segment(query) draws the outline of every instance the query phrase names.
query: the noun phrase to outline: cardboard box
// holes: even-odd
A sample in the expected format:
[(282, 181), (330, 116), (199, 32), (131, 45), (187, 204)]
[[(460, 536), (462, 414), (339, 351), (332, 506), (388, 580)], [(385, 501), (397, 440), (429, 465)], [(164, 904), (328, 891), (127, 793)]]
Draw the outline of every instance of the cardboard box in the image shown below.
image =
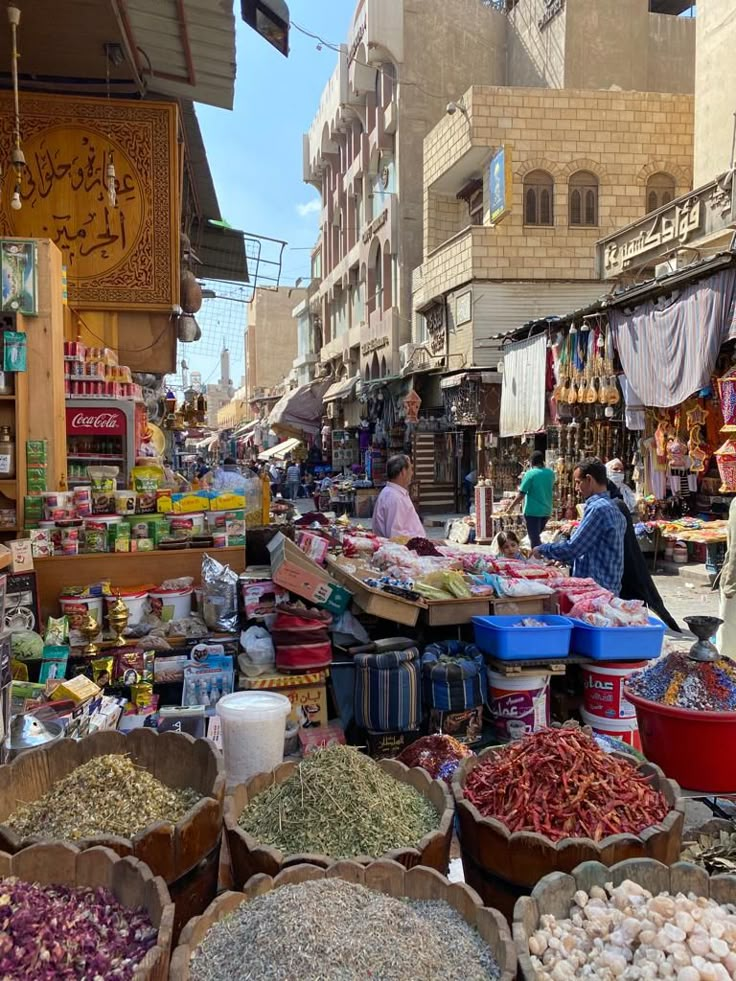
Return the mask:
[(33, 555), (30, 539), (21, 539), (9, 543), (12, 558), (10, 571), (14, 574), (29, 572), (33, 570)]
[(292, 711), (287, 719), (307, 729), (319, 726), (326, 726), (328, 721), (326, 683), (327, 671), (318, 671), (298, 675), (285, 675), (277, 672), (261, 675), (256, 678), (249, 678), (241, 674), (239, 684), (240, 689), (262, 690), (271, 691), (287, 696), (292, 704)]
[(334, 612), (342, 612), (346, 607), (351, 595), (348, 591), (333, 581), (327, 572), (309, 558), (292, 542), (279, 532), (268, 544), (271, 562), (271, 574), (273, 581), (299, 596)]

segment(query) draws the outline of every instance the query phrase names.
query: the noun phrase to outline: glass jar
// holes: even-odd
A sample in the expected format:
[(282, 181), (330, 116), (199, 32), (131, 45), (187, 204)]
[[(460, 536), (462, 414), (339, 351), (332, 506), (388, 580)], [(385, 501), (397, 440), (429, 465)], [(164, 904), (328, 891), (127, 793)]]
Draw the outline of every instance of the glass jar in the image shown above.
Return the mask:
[(0, 429), (0, 480), (10, 480), (15, 478), (16, 474), (16, 449), (13, 435), (9, 426), (2, 426)]

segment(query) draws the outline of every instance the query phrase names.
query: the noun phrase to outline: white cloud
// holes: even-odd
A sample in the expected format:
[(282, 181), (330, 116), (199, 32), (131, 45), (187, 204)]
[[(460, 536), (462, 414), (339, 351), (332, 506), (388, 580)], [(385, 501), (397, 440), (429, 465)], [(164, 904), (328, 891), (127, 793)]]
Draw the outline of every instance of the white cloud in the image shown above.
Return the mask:
[(306, 203), (297, 205), (296, 209), (300, 217), (305, 218), (312, 214), (320, 212), (322, 207), (320, 198), (316, 198)]

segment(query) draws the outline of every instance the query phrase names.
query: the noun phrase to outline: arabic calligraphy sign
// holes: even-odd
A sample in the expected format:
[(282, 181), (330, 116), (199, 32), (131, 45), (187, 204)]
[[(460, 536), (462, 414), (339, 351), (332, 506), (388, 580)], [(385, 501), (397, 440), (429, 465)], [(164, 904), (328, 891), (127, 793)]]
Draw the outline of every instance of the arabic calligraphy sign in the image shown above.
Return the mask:
[[(23, 146), (27, 165), (21, 185), (22, 210), (11, 211), (4, 197), (0, 210), (0, 235), (51, 239), (61, 250), (67, 271), (69, 303), (87, 309), (169, 309), (178, 299), (178, 156), (175, 106), (158, 103), (92, 100), (33, 95), (22, 100)], [(12, 117), (6, 99), (0, 99), (0, 156), (8, 160), (12, 137)], [(117, 206), (110, 207), (105, 169), (111, 150), (115, 166)]]
[(629, 269), (651, 267), (659, 260), (698, 239), (729, 227), (736, 217), (731, 204), (731, 196), (720, 189), (715, 181), (693, 192), (677, 199), (666, 206), (599, 242), (597, 247), (601, 278), (610, 278), (620, 275)]

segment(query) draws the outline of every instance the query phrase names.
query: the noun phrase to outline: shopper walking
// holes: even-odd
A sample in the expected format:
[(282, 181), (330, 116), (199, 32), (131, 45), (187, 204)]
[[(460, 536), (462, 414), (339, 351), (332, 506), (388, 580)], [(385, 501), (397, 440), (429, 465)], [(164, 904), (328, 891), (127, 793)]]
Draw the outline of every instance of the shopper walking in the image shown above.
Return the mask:
[(730, 504), (727, 532), (727, 550), (720, 576), (720, 606), (719, 615), (723, 622), (718, 632), (717, 644), (721, 654), (736, 660), (736, 497)]
[(533, 556), (566, 563), (572, 562), (572, 575), (578, 578), (592, 578), (602, 587), (617, 595), (621, 589), (624, 566), (624, 539), (627, 520), (608, 494), (606, 467), (599, 459), (587, 458), (580, 462), (574, 470), (574, 484), (585, 502), (584, 516), (580, 524), (568, 541), (538, 546), (533, 551)]
[(511, 507), (513, 511), (523, 499), (523, 513), (532, 550), (541, 544), (541, 535), (552, 513), (555, 475), (553, 470), (545, 466), (543, 453), (535, 450), (531, 455), (531, 465), (522, 478), (518, 494)]
[(286, 472), (286, 477), (287, 497), (291, 500), (297, 500), (301, 483), (301, 473), (299, 465), (293, 461), (289, 463)]

